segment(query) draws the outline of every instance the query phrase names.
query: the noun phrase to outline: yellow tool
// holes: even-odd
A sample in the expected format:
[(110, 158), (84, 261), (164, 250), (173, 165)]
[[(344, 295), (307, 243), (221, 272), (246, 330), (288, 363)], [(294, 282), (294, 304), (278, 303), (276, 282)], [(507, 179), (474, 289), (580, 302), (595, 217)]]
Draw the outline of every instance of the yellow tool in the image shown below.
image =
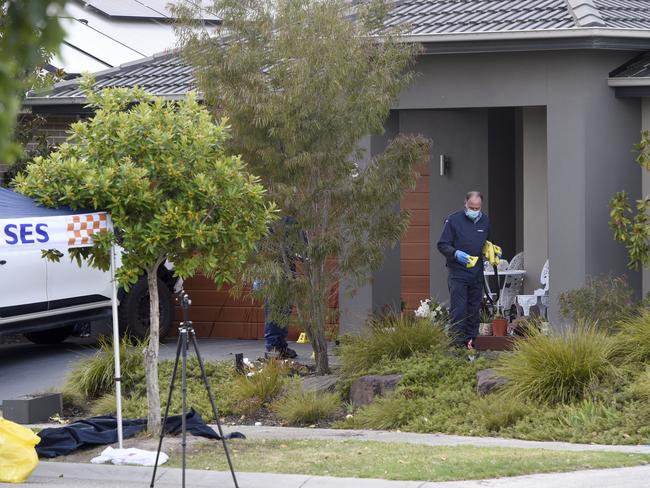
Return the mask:
[(309, 340), (305, 332), (301, 332), (297, 341), (297, 343), (302, 344), (310, 343), (309, 342)]
[(495, 266), (499, 264), (502, 253), (502, 250), (500, 246), (496, 245), (489, 241), (486, 241), (482, 249), (483, 255), (486, 260), (490, 265)]
[(469, 260), (466, 266), (467, 268), (471, 268), (475, 266), (478, 260), (478, 256), (469, 256)]

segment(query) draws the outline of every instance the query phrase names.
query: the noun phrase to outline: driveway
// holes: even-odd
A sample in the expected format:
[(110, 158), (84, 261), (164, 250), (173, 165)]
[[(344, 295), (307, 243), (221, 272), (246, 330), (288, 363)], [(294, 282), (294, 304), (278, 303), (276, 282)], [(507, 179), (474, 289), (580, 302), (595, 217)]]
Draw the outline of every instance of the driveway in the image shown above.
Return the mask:
[[(96, 327), (93, 331), (94, 338), (71, 338), (60, 344), (54, 345), (36, 345), (31, 343), (7, 344), (0, 344), (0, 403), (6, 399), (11, 399), (26, 395), (51, 391), (60, 391), (65, 379), (65, 374), (72, 365), (81, 358), (93, 355), (97, 348), (97, 334), (110, 332), (109, 327)], [(234, 353), (240, 353), (252, 360), (264, 355), (264, 340), (199, 339), (200, 352), (205, 360), (234, 360)], [(172, 337), (167, 339), (161, 344), (160, 353), (161, 359), (173, 359), (176, 351), (176, 339)], [(312, 350), (310, 344), (297, 344), (293, 343), (289, 345), (299, 353), (297, 360), (304, 363), (314, 362), (309, 358)], [(190, 350), (190, 355), (194, 353)]]

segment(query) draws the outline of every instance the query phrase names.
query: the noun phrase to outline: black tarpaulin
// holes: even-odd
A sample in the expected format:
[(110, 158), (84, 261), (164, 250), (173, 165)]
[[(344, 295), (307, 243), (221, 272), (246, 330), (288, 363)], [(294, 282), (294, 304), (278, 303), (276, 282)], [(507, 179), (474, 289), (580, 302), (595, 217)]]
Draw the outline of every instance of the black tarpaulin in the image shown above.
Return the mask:
[[(42, 440), (35, 448), (40, 457), (51, 458), (68, 454), (83, 447), (112, 444), (117, 442), (117, 419), (112, 416), (99, 416), (77, 421), (61, 427), (44, 429), (37, 434)], [(219, 440), (220, 436), (212, 428), (205, 424), (202, 417), (192, 408), (186, 415), (187, 431), (194, 435)], [(129, 438), (146, 429), (147, 421), (143, 419), (125, 420), (123, 422), (123, 438)], [(169, 434), (179, 434), (181, 430), (182, 415), (168, 417), (164, 431)], [(236, 432), (225, 435), (226, 438), (246, 438), (243, 434)]]

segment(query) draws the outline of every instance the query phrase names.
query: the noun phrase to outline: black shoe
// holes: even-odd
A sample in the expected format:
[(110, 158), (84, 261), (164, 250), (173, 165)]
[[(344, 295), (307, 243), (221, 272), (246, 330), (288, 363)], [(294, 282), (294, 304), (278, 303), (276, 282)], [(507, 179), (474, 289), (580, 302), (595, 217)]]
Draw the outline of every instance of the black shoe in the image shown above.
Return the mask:
[(296, 351), (292, 349), (287, 346), (280, 347), (274, 347), (268, 352), (280, 359), (295, 359), (298, 355)]

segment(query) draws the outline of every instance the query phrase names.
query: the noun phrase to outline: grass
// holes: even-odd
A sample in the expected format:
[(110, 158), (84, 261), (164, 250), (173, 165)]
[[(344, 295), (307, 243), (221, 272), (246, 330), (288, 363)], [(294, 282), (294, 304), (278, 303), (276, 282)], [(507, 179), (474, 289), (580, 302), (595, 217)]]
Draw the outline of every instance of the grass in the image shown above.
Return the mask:
[(476, 405), (482, 424), (489, 432), (498, 432), (505, 428), (514, 426), (519, 421), (524, 418), (529, 414), (531, 409), (528, 405), (509, 395), (505, 394), (499, 394), (477, 400)]
[(407, 358), (419, 352), (434, 353), (446, 349), (450, 342), (442, 324), (436, 324), (427, 319), (421, 319), (413, 316), (390, 315), (370, 320), (361, 335), (342, 338), (340, 353), (343, 372), (352, 374), (372, 367), (383, 358), (392, 359), (400, 359)]
[[(88, 399), (94, 399), (111, 392), (114, 387), (114, 354), (112, 341), (103, 337), (98, 340), (99, 347), (94, 355), (80, 360), (75, 364), (66, 377), (65, 391), (69, 394), (71, 401), (79, 400), (79, 396)], [(147, 343), (135, 340), (123, 340), (120, 344), (120, 353), (122, 380), (125, 384), (133, 384), (139, 375), (139, 370), (143, 370), (143, 350)]]
[(281, 362), (274, 360), (270, 360), (260, 369), (247, 374), (235, 377), (233, 388), (233, 397), (235, 400), (235, 404), (234, 408), (236, 412), (250, 414), (258, 410), (261, 406), (270, 402), (278, 396), (279, 396), (288, 380), (288, 367)]
[(559, 335), (545, 335), (538, 333), (516, 342), (514, 353), (502, 356), (498, 369), (499, 374), (510, 380), (505, 389), (509, 394), (522, 400), (551, 404), (564, 404), (582, 400), (592, 393), (606, 380), (617, 373), (613, 361), (616, 349), (614, 339), (605, 332), (594, 327), (580, 325)]
[[(72, 367), (62, 390), (64, 406), (95, 415), (115, 414), (113, 347), (108, 341), (102, 341), (95, 355), (82, 359)], [(146, 384), (142, 352), (144, 348), (144, 343), (121, 342), (122, 369), (123, 414), (125, 418), (141, 418), (147, 416)], [(231, 390), (233, 379), (236, 375), (232, 363), (220, 361), (206, 361), (205, 367), (220, 415), (232, 413), (234, 400)], [(207, 421), (213, 420), (214, 415), (204, 386), (197, 359), (190, 356), (187, 363), (188, 406), (192, 407)], [(173, 361), (160, 361), (159, 370), (161, 405), (165, 408), (169, 384), (173, 368)], [(179, 370), (176, 389), (172, 398), (171, 412), (177, 413), (181, 410), (180, 373)]]
[(646, 308), (641, 310), (636, 314), (628, 317), (618, 323), (619, 332), (615, 337), (619, 355), (624, 358), (627, 363), (632, 365), (636, 365), (644, 363), (650, 363), (650, 324), (650, 309)]
[[(234, 467), (239, 471), (282, 473), (399, 480), (438, 481), (491, 478), (539, 473), (570, 471), (584, 469), (608, 468), (639, 465), (649, 463), (649, 455), (608, 452), (572, 451), (556, 451), (536, 449), (484, 448), (470, 446), (438, 447), (401, 443), (389, 443), (368, 441), (267, 440), (230, 441)], [(188, 467), (198, 469), (227, 470), (227, 465), (221, 446), (214, 444), (201, 446), (188, 456)], [(179, 467), (181, 458), (176, 452), (170, 459), (170, 467)]]
[(299, 382), (296, 381), (290, 388), (286, 394), (272, 404), (272, 410), (283, 422), (293, 425), (301, 425), (310, 424), (330, 418), (336, 414), (340, 407), (341, 403), (339, 394), (316, 391), (306, 391), (301, 387)]

